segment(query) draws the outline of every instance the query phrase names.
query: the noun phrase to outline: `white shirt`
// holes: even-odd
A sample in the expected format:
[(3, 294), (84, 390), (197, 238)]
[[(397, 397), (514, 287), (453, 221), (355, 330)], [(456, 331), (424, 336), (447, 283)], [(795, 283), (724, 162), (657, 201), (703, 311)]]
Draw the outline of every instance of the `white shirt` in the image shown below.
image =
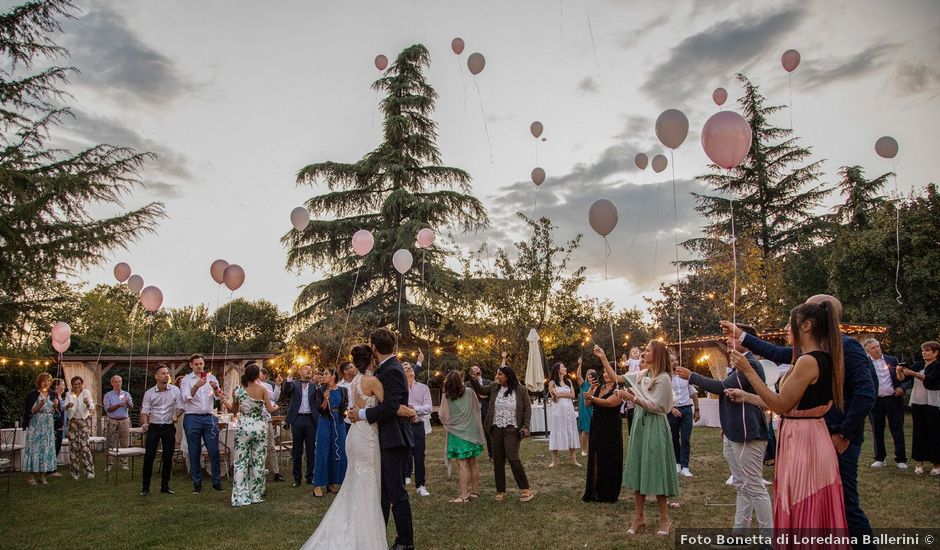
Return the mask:
[[(262, 386), (266, 391), (268, 399), (270, 400), (272, 404), (276, 403), (280, 397), (281, 387), (275, 384), (276, 385), (272, 391), (271, 386), (269, 383), (256, 380), (255, 383)], [(266, 406), (262, 406), (262, 417), (265, 422), (271, 422), (271, 413), (268, 411)]]
[(883, 356), (879, 359), (871, 358), (875, 369), (879, 384), (878, 393), (878, 397), (890, 396), (894, 396), (894, 389), (889, 370), (890, 366), (886, 362)]
[(672, 382), (673, 390), (676, 399), (674, 407), (678, 408), (679, 407), (690, 406), (693, 404), (692, 397), (692, 392), (691, 388), (695, 388), (688, 381), (683, 379), (678, 376), (672, 376)]
[(213, 409), (214, 403), (213, 389), (210, 382), (215, 382), (218, 386), (218, 379), (212, 374), (207, 374), (206, 378), (207, 382), (197, 390), (195, 396), (192, 393), (192, 388), (198, 381), (194, 374), (190, 373), (183, 378), (180, 389), (183, 401), (183, 409), (186, 414), (204, 414), (211, 413)]
[(147, 390), (144, 395), (141, 408), (141, 414), (150, 414), (148, 422), (154, 424), (169, 424), (173, 423), (175, 412), (184, 408), (180, 389), (174, 385), (168, 384), (165, 390), (159, 392), (157, 385)]
[[(350, 389), (351, 391), (351, 382), (347, 382), (345, 379), (341, 379), (337, 384), (338, 387), (344, 387), (347, 391), (347, 396), (351, 396)], [(351, 422), (348, 417), (344, 417), (344, 422), (351, 425)]]
[[(66, 395), (66, 406), (71, 403), (74, 407), (67, 409), (67, 418), (70, 420), (78, 419), (83, 420), (89, 416), (94, 407), (94, 403), (89, 389), (83, 389), (81, 393), (77, 396), (70, 391)], [(86, 398), (89, 404), (86, 407), (85, 402)]]
[(311, 414), (309, 402), (309, 384), (313, 384), (313, 381), (305, 382), (301, 381), (301, 402), (299, 407), (298, 414)]

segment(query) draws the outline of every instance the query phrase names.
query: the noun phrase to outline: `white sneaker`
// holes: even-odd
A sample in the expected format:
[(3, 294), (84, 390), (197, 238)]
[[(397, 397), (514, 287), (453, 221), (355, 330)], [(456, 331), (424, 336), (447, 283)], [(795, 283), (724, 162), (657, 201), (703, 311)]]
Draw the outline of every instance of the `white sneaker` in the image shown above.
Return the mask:
[(680, 473), (681, 471), (681, 466), (680, 464), (676, 464), (676, 473)]
[(897, 462), (897, 468), (903, 470), (908, 468), (907, 464), (903, 462), (899, 462), (898, 464)]
[(406, 477), (405, 480), (405, 484), (406, 486), (411, 484), (411, 479), (410, 477)]
[(682, 468), (679, 473), (684, 477), (690, 478), (694, 476), (693, 475), (688, 468)]
[(734, 484), (735, 479), (733, 475), (732, 475), (726, 480), (725, 484), (729, 486), (733, 486)]
[(923, 474), (924, 470), (922, 466), (916, 466), (915, 469), (915, 474)]
[(423, 486), (421, 486), (417, 488), (417, 494), (422, 497), (426, 497), (430, 496), (430, 495), (429, 491)]
[(763, 480), (762, 480), (764, 485), (767, 486), (771, 486), (773, 485), (773, 481)]
[(887, 464), (883, 461), (876, 461), (871, 464), (872, 469), (873, 468), (880, 468), (885, 466)]

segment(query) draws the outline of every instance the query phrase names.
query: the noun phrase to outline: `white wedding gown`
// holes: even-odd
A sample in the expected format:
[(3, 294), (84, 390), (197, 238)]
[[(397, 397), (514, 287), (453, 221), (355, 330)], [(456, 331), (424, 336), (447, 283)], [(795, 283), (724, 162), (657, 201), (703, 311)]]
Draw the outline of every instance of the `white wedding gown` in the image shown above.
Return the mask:
[[(303, 546), (302, 550), (326, 549), (387, 550), (386, 526), (380, 504), (381, 492), (381, 467), (377, 425), (371, 425), (364, 420), (350, 424), (346, 442), (346, 451), (348, 462), (345, 478), (340, 490), (316, 530)], [(362, 409), (376, 406), (377, 400), (374, 396), (366, 397), (361, 392), (361, 375), (357, 375), (350, 385), (350, 404), (362, 404)]]

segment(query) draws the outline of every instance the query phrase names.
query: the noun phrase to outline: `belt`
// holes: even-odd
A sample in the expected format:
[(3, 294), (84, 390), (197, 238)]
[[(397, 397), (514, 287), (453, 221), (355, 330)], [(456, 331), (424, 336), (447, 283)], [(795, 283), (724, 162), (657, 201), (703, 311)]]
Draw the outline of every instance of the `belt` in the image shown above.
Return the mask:
[(297, 413), (297, 416), (312, 416), (312, 414), (310, 413)]
[(185, 412), (186, 416), (203, 417), (212, 416), (212, 414), (210, 413), (186, 413)]
[(152, 427), (174, 427), (175, 425), (171, 423), (150, 423), (151, 428)]
[(109, 416), (108, 419), (110, 421), (119, 421), (128, 420), (129, 417), (119, 418), (114, 418)]
[(807, 416), (791, 416), (781, 415), (781, 418), (786, 419), (798, 420), (805, 419), (822, 419), (826, 417), (824, 416), (815, 416), (811, 417)]

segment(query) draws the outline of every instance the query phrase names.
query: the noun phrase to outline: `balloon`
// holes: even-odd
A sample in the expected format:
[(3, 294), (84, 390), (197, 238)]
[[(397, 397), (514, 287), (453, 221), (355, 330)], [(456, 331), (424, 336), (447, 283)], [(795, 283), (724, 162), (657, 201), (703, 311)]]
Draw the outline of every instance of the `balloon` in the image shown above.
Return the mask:
[(660, 114), (655, 123), (655, 133), (662, 144), (669, 148), (674, 149), (678, 148), (685, 140), (688, 134), (689, 122), (685, 114), (676, 109), (669, 109)]
[(701, 137), (702, 144), (706, 154), (715, 164), (722, 168), (728, 169), (738, 166), (747, 155), (752, 141), (752, 131), (747, 121), (740, 115), (733, 111), (721, 111), (711, 116), (706, 122), (702, 130)]
[(118, 282), (125, 282), (130, 276), (132, 272), (131, 268), (126, 262), (121, 262), (116, 264), (113, 271), (115, 277)]
[(130, 276), (127, 281), (127, 285), (130, 291), (135, 294), (139, 294), (144, 286), (144, 282), (143, 278), (139, 275), (135, 274)]
[(67, 323), (59, 321), (51, 328), (51, 336), (53, 341), (63, 343), (70, 339), (71, 329)]
[(223, 277), (225, 269), (229, 266), (228, 262), (222, 259), (218, 259), (213, 262), (210, 267), (210, 274), (213, 280), (218, 284), (222, 284), (224, 281)]
[(897, 155), (899, 148), (897, 141), (893, 137), (887, 136), (883, 136), (876, 141), (875, 148), (876, 153), (880, 156), (887, 159), (892, 159)]
[(433, 245), (435, 238), (434, 232), (429, 228), (422, 228), (417, 234), (417, 241), (418, 245), (422, 248), (427, 248)]
[(778, 365), (767, 359), (763, 359), (758, 362), (763, 366), (765, 377), (765, 384), (769, 387), (774, 386), (779, 379), (780, 374)]
[(651, 162), (652, 169), (657, 173), (659, 173), (666, 169), (668, 162), (665, 156), (661, 154), (656, 154), (653, 158)]
[(352, 248), (355, 254), (359, 256), (364, 256), (370, 252), (374, 245), (374, 238), (371, 232), (362, 228), (354, 234), (352, 240)]
[(537, 167), (531, 171), (531, 178), (533, 182), (536, 186), (540, 186), (544, 182), (546, 175), (545, 171), (541, 167)]
[(393, 265), (400, 274), (404, 274), (412, 267), (413, 261), (413, 257), (410, 251), (406, 249), (399, 249), (394, 254), (392, 260)]
[(461, 38), (457, 37), (452, 40), (451, 45), (452, 50), (455, 54), (460, 55), (463, 51), (465, 46), (464, 42)]
[(60, 353), (64, 353), (70, 346), (70, 339), (67, 339), (63, 342), (58, 342), (53, 339), (52, 346), (56, 351)]
[(543, 124), (539, 121), (533, 121), (530, 126), (530, 131), (534, 138), (539, 138), (543, 132)]
[(486, 63), (485, 58), (482, 54), (478, 53), (472, 53), (468, 58), (467, 64), (470, 72), (474, 75), (480, 74), (484, 68)]
[(374, 62), (376, 68), (380, 70), (385, 70), (388, 65), (388, 58), (384, 55), (380, 54), (375, 57)]
[(297, 231), (302, 231), (306, 228), (310, 221), (310, 215), (308, 210), (304, 207), (297, 207), (291, 211), (290, 218), (292, 224)]
[(640, 152), (635, 157), (635, 165), (641, 170), (645, 170), (648, 164), (649, 160), (647, 154)]
[(589, 222), (594, 231), (604, 237), (611, 233), (616, 226), (618, 221), (618, 215), (616, 207), (609, 199), (598, 199), (590, 206), (588, 214)]
[(789, 49), (782, 56), (781, 61), (783, 68), (788, 72), (793, 72), (797, 68), (801, 61), (801, 57), (798, 51), (794, 49)]
[(241, 287), (245, 279), (245, 272), (238, 264), (231, 264), (224, 270), (223, 277), (223, 282), (229, 290), (234, 291)]
[(714, 90), (712, 96), (713, 100), (718, 106), (722, 106), (726, 102), (727, 98), (727, 92), (724, 88), (720, 87)]
[(148, 286), (141, 291), (140, 298), (140, 302), (147, 311), (154, 313), (159, 310), (163, 300), (163, 293), (157, 286)]

